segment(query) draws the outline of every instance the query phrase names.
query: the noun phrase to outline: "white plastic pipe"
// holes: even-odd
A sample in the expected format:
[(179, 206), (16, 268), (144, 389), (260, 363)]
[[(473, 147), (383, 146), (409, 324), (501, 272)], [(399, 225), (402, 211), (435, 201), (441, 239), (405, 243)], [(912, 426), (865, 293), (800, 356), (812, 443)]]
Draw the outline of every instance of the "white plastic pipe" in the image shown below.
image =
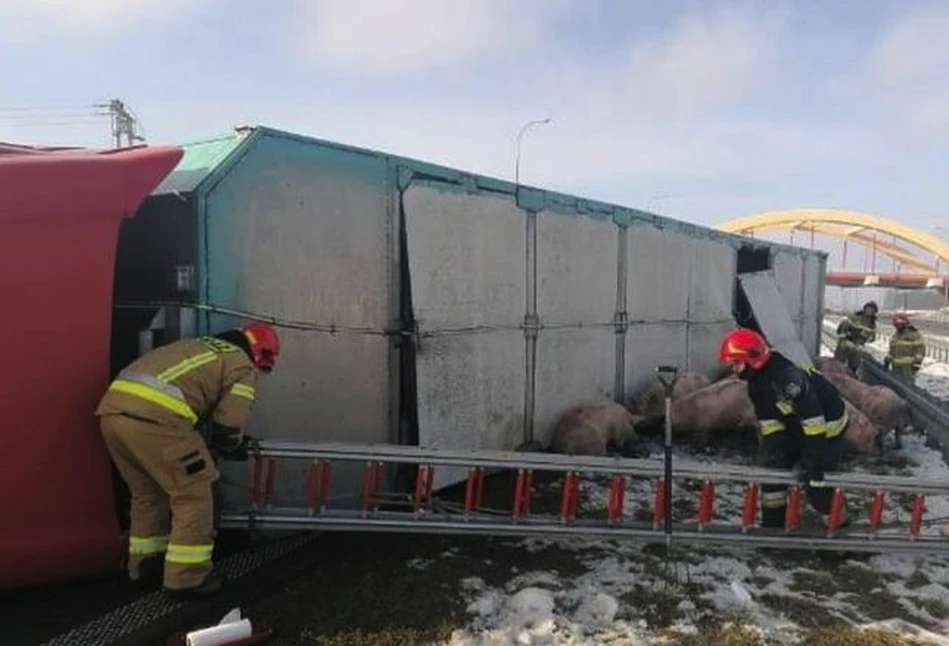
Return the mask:
[(186, 637), (187, 646), (224, 646), (252, 636), (252, 624), (247, 618), (236, 621), (218, 625), (188, 633)]

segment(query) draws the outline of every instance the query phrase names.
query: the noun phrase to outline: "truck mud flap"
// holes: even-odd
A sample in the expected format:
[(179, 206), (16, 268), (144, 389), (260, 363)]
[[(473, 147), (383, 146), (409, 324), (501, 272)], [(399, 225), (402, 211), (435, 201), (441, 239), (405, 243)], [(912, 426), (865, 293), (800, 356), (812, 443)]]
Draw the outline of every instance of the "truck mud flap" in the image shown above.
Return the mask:
[[(742, 325), (756, 327), (762, 332), (772, 347), (798, 365), (812, 365), (812, 360), (796, 330), (794, 323), (779, 290), (773, 271), (764, 271), (739, 274), (737, 278), (740, 291), (739, 301), (743, 298), (745, 302), (739, 304), (738, 320)], [(749, 311), (741, 312), (742, 305), (746, 305)]]

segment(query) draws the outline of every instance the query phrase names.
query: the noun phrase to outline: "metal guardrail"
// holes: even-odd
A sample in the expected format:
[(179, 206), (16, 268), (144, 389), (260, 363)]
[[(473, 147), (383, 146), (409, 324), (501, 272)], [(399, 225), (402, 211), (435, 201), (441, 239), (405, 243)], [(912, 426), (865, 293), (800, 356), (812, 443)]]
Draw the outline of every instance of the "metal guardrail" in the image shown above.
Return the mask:
[(925, 431), (928, 443), (942, 452), (944, 460), (949, 461), (949, 401), (941, 399), (914, 384), (908, 383), (898, 378), (871, 355), (864, 351), (861, 356), (860, 378), (869, 383), (887, 386), (906, 401), (917, 415), (925, 421), (926, 425)]

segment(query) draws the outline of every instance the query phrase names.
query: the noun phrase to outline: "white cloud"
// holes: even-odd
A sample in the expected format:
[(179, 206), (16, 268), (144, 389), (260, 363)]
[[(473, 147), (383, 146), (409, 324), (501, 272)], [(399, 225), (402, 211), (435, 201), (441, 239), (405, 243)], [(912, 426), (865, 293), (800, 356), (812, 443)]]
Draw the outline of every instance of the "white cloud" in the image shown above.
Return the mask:
[(768, 91), (783, 81), (782, 49), (786, 43), (785, 10), (732, 5), (727, 7), (698, 11), (684, 15), (667, 30), (636, 39), (624, 47), (619, 44), (617, 56), (610, 62), (575, 59), (550, 69), (531, 87), (532, 95), (545, 95), (548, 103), (559, 107), (569, 101), (590, 121), (635, 130), (676, 122), (714, 122), (735, 107), (753, 107), (774, 99)]
[(0, 45), (26, 44), (42, 36), (94, 37), (126, 28), (136, 28), (144, 25), (153, 26), (156, 20), (163, 20), (195, 9), (196, 5), (202, 5), (214, 0), (81, 0), (0, 0)]
[(642, 111), (669, 116), (676, 115), (699, 114), (727, 106), (752, 94), (766, 83), (775, 64), (775, 56), (779, 46), (779, 23), (777, 14), (757, 16), (753, 12), (727, 9), (716, 13), (687, 15), (671, 31), (635, 44), (621, 78), (622, 88), (627, 101)]
[(575, 8), (577, 0), (413, 0), (404, 4), (388, 0), (301, 0), (301, 14), (293, 17), (302, 49), (317, 61), (344, 69), (351, 73), (368, 75), (417, 71), (454, 66), (486, 54), (512, 54), (541, 44), (548, 26)]
[(887, 29), (868, 53), (862, 66), (848, 79), (836, 85), (838, 91), (849, 92), (855, 99), (885, 116), (895, 117), (912, 132), (923, 138), (949, 136), (949, 37), (949, 4), (938, 2), (926, 8), (904, 16)]

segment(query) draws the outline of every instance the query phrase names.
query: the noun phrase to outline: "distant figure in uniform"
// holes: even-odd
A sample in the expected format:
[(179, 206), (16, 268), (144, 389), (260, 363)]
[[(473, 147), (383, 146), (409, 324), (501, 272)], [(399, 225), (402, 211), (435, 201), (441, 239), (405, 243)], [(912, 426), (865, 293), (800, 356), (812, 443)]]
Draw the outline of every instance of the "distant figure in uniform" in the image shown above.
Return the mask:
[(214, 542), (212, 485), (220, 476), (199, 428), (210, 421), (210, 446), (225, 459), (247, 459), (248, 436), (241, 433), (254, 403), (258, 371), (269, 372), (275, 364), (280, 351), (279, 337), (271, 326), (257, 322), (210, 337), (179, 340), (153, 350), (127, 366), (112, 383), (96, 409), (105, 443), (131, 494), (131, 518), (128, 573), (133, 582), (148, 585), (162, 580), (166, 591), (177, 597), (215, 593), (224, 581), (211, 571)]
[(916, 375), (920, 369), (926, 353), (925, 341), (923, 335), (913, 326), (905, 313), (898, 312), (893, 315), (892, 322), (896, 332), (890, 341), (888, 353), (884, 360), (884, 364), (897, 376), (908, 383), (914, 383)]
[[(759, 423), (765, 466), (778, 469), (792, 470), (800, 463), (805, 487), (811, 506), (821, 514), (826, 525), (831, 508), (832, 490), (824, 483), (824, 472), (838, 470), (843, 447), (843, 435), (849, 422), (844, 403), (838, 389), (813, 367), (801, 368), (770, 347), (762, 336), (753, 329), (740, 328), (725, 335), (720, 348), (721, 363), (730, 364), (739, 378), (747, 382), (748, 390)], [(782, 528), (785, 520), (787, 486), (762, 483), (761, 509), (762, 527)], [(841, 526), (849, 522), (842, 514)]]
[(878, 305), (873, 301), (869, 301), (863, 305), (862, 309), (846, 316), (839, 324), (836, 331), (838, 341), (834, 354), (834, 358), (846, 364), (851, 372), (856, 375), (859, 366), (860, 356), (860, 349), (867, 344), (876, 341), (876, 319), (878, 311)]

